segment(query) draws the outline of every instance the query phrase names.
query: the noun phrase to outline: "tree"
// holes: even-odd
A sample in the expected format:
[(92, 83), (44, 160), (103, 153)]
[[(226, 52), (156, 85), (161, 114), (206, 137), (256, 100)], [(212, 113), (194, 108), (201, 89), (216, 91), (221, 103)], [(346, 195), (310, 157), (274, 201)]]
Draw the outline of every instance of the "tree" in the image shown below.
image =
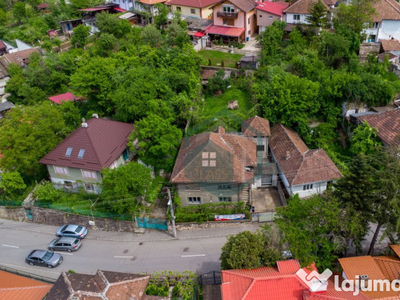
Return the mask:
[(87, 39), (90, 35), (90, 31), (91, 27), (90, 26), (86, 26), (82, 24), (80, 25), (79, 25), (73, 29), (73, 35), (71, 41), (71, 43), (77, 47), (78, 49), (86, 45)]
[(8, 18), (6, 12), (2, 9), (0, 9), (0, 25), (2, 26), (6, 25), (7, 21), (8, 23)]
[(102, 33), (100, 37), (96, 42), (97, 47), (101, 55), (107, 55), (107, 53), (113, 50), (115, 50), (116, 47), (118, 42), (117, 38), (113, 35), (108, 33)]
[(207, 84), (207, 89), (210, 94), (212, 94), (216, 93), (220, 91), (225, 92), (227, 88), (231, 83), (231, 82), (230, 78), (224, 79), (225, 75), (225, 73), (222, 69), (217, 71), (212, 78), (210, 78)]
[(375, 153), (380, 149), (378, 149), (382, 144), (377, 136), (377, 132), (376, 128), (371, 128), (368, 123), (365, 121), (354, 130), (353, 138), (352, 136), (350, 151), (355, 155), (364, 154), (370, 154)]
[(167, 41), (172, 45), (176, 45), (182, 48), (183, 44), (189, 43), (190, 39), (187, 33), (187, 29), (182, 27), (177, 21), (173, 20), (168, 26), (166, 30), (167, 34)]
[(155, 6), (158, 12), (156, 16), (154, 17), (154, 21), (156, 25), (157, 29), (161, 29), (165, 26), (168, 21), (168, 15), (170, 12), (169, 8), (165, 5), (162, 3), (156, 3)]
[(142, 165), (142, 164), (135, 162), (131, 162), (127, 164), (114, 169), (104, 169), (102, 172), (103, 176), (101, 197), (104, 202), (108, 203), (112, 210), (120, 214), (125, 213), (134, 213), (141, 204), (141, 200), (147, 200), (147, 194), (151, 193), (151, 189), (153, 185), (153, 181), (151, 175), (151, 169)]
[(328, 26), (328, 20), (327, 15), (328, 11), (326, 3), (325, 5), (321, 0), (318, 0), (314, 5), (310, 7), (308, 11), (310, 15), (306, 17), (306, 21), (310, 23), (311, 27), (314, 28), (316, 34), (318, 34), (319, 30)]
[(117, 38), (120, 39), (127, 35), (131, 30), (131, 26), (129, 22), (130, 21), (120, 19), (115, 15), (114, 15), (107, 13), (96, 14), (96, 24), (98, 28), (102, 34), (107, 33), (113, 35)]
[(142, 31), (141, 33), (142, 39), (144, 43), (149, 45), (152, 47), (156, 47), (160, 45), (162, 41), (162, 37), (161, 33), (155, 26), (151, 25), (147, 25)]
[(283, 38), (285, 33), (285, 29), (286, 23), (281, 21), (274, 21), (272, 25), (265, 28), (265, 29), (257, 38), (258, 43), (260, 43), (262, 47), (262, 64), (270, 64), (274, 62), (281, 50)]
[(155, 114), (150, 114), (149, 116), (137, 122), (134, 130), (130, 138), (131, 142), (137, 139), (139, 143), (139, 148), (138, 152), (139, 156), (145, 163), (153, 166), (160, 170), (163, 169), (168, 172), (172, 170), (173, 164), (182, 139), (182, 131), (172, 124), (173, 119), (165, 119)]
[(20, 174), (17, 172), (6, 172), (1, 174), (0, 181), (0, 188), (1, 190), (2, 188), (6, 195), (6, 198), (11, 200), (24, 190), (25, 190), (27, 186), (26, 185)]
[(18, 2), (14, 4), (12, 9), (13, 15), (17, 20), (19, 24), (22, 22), (22, 19), (26, 18), (26, 14), (25, 3), (23, 2)]
[(8, 172), (18, 172), (23, 176), (25, 180), (29, 179), (40, 178), (45, 174), (43, 166), (38, 163), (40, 159), (54, 148), (70, 131), (66, 128), (62, 113), (48, 102), (44, 102), (43, 104), (25, 107), (16, 107), (2, 119), (2, 123), (0, 127), (0, 152), (4, 155), (0, 162), (0, 168)]

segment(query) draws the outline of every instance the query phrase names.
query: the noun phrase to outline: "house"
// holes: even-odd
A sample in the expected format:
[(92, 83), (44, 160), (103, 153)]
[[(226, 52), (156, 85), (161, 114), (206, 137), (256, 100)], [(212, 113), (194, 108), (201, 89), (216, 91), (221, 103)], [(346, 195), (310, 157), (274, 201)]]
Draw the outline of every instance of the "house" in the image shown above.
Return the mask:
[(18, 275), (3, 271), (0, 271), (0, 299), (5, 299), (14, 300), (21, 299), (38, 300), (43, 300), (53, 285), (46, 283)]
[(212, 14), (212, 6), (221, 0), (170, 0), (166, 3), (171, 7), (171, 12), (180, 11), (183, 17), (188, 17), (201, 18), (208, 19)]
[(400, 40), (400, 5), (397, 1), (393, 0), (378, 0), (374, 5), (376, 13), (373, 17), (373, 21), (368, 28), (363, 31), (366, 36), (365, 42), (378, 42), (382, 39), (386, 39), (389, 40), (393, 38), (399, 40)]
[(360, 124), (366, 122), (372, 127), (377, 129), (377, 135), (384, 145), (390, 147), (399, 147), (400, 143), (399, 132), (400, 134), (400, 109), (395, 109), (393, 110), (356, 117), (359, 123)]
[[(296, 25), (301, 24), (310, 25), (306, 18), (310, 16), (309, 10), (319, 1), (315, 0), (297, 0), (291, 5), (283, 11), (285, 15), (285, 21), (288, 25), (287, 27), (287, 31), (291, 31), (291, 28)], [(322, 2), (328, 12), (334, 7), (336, 1), (324, 0)]]
[(135, 127), (130, 124), (104, 119), (99, 119), (96, 117), (85, 122), (38, 162), (46, 165), (51, 181), (55, 187), (72, 191), (76, 191), (79, 187), (83, 187), (86, 191), (99, 194), (102, 177), (101, 171), (105, 168), (115, 168), (128, 162), (132, 159), (132, 154), (127, 145), (129, 136)]
[(7, 53), (7, 47), (4, 42), (0, 40), (0, 55), (3, 55)]
[(242, 122), (242, 133), (227, 133), (223, 127), (219, 127), (213, 132), (207, 132), (185, 138), (181, 146), (171, 177), (171, 183), (176, 184), (178, 192), (184, 206), (215, 202), (234, 202), (241, 201), (252, 202), (251, 190), (263, 187), (272, 187), (277, 185), (277, 170), (275, 164), (268, 160), (268, 141), (270, 134), (269, 121), (257, 116)]
[(296, 132), (283, 126), (282, 124), (277, 123), (271, 129), (270, 148), (273, 159), (276, 162), (281, 180), (286, 189), (287, 193), (291, 196), (297, 194), (301, 198), (309, 197), (313, 195), (323, 193), (331, 183), (342, 176), (342, 174), (323, 149), (316, 149), (310, 150), (301, 139)]
[[(132, 9), (141, 19), (140, 24), (145, 25), (148, 23), (153, 23), (154, 21), (154, 17), (158, 14), (158, 10), (156, 6), (157, 3), (162, 3), (162, 4), (166, 3), (167, 0), (133, 0), (133, 9)], [(150, 17), (148, 19), (146, 18), (149, 13)]]
[(11, 109), (16, 106), (10, 101), (3, 101), (5, 102), (0, 102), (0, 118), (1, 120), (4, 116), (5, 117), (6, 112), (11, 110)]
[[(95, 275), (91, 275), (76, 273), (69, 273), (62, 271), (56, 282), (54, 284), (45, 300), (77, 299), (75, 300), (93, 299), (116, 300), (131, 300), (129, 299), (145, 300), (149, 298), (145, 295), (145, 291), (151, 276), (135, 274), (98, 270)], [(161, 297), (155, 299), (162, 299)]]
[(76, 27), (82, 24), (83, 24), (83, 22), (81, 18), (76, 18), (78, 19), (73, 19), (61, 21), (59, 22), (61, 26), (64, 35), (70, 34), (70, 35), (72, 34), (72, 30)]
[(207, 31), (212, 40), (221, 39), (225, 42), (233, 41), (242, 42), (246, 42), (256, 33), (257, 25), (255, 9), (256, 5), (256, 1), (252, 0), (221, 0), (213, 6), (213, 24), (206, 28)]
[(287, 260), (285, 261), (278, 261), (276, 267), (263, 267), (251, 270), (239, 269), (222, 271), (222, 281), (221, 288), (222, 300), (253, 300), (257, 299), (270, 300), (324, 300), (345, 300), (349, 299), (360, 300), (367, 300), (363, 295), (353, 295), (353, 292), (337, 291), (332, 277), (327, 280), (317, 282), (322, 284), (319, 288), (315, 290), (311, 288), (296, 273), (300, 271), (306, 276), (310, 274), (314, 271), (319, 272), (314, 265), (305, 268), (301, 268), (298, 260)]
[(48, 99), (57, 104), (61, 104), (62, 102), (77, 101), (81, 99), (82, 98), (77, 97), (73, 94), (71, 92), (67, 92), (67, 93), (57, 95), (49, 97), (48, 98)]
[(389, 40), (383, 39), (380, 40), (381, 48), (381, 52), (389, 52), (398, 56), (399, 54), (400, 56), (400, 44), (399, 40), (393, 38)]
[(387, 61), (393, 64), (399, 64), (399, 56), (394, 54), (390, 52), (384, 52), (377, 55), (377, 57), (379, 62), (385, 62), (386, 58), (389, 60)]
[(28, 65), (29, 63), (29, 56), (33, 53), (35, 52), (41, 54), (39, 55), (43, 55), (43, 54), (40, 48), (36, 47), (33, 48), (24, 50), (3, 55), (0, 59), (0, 63), (5, 67), (3, 68), (8, 68), (11, 63), (13, 63), (20, 66), (20, 67), (24, 67)]
[(257, 20), (258, 32), (261, 33), (265, 30), (266, 27), (272, 25), (273, 22), (277, 20), (282, 21), (284, 20), (284, 15), (283, 11), (289, 6), (289, 2), (282, 1), (274, 2), (268, 1), (257, 4), (256, 8)]

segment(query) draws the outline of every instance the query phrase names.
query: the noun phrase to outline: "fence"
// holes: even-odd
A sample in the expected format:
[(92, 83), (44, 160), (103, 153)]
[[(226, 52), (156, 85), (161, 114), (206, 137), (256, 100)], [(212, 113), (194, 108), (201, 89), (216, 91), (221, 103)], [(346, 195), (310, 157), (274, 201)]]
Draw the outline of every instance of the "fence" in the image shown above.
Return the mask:
[(276, 212), (266, 212), (264, 213), (256, 213), (252, 214), (252, 221), (255, 222), (271, 222), (275, 220), (275, 216)]
[(135, 217), (137, 225), (140, 228), (145, 228), (152, 229), (163, 230), (168, 231), (168, 222), (169, 221), (165, 220), (150, 218), (141, 218)]
[(17, 269), (8, 267), (1, 265), (0, 266), (0, 270), (19, 275), (33, 279), (38, 280), (49, 283), (53, 283), (57, 280), (56, 279), (48, 277), (35, 274), (24, 271), (21, 271)]
[(209, 272), (199, 276), (199, 284), (202, 285), (217, 285), (222, 283), (222, 281), (221, 272), (217, 271), (213, 271)]

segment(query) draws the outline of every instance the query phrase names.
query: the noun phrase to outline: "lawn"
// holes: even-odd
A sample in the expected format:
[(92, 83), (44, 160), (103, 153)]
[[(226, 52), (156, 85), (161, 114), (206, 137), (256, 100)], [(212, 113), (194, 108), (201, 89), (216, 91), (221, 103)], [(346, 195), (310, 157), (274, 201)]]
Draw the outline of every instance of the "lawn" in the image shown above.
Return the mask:
[(243, 55), (241, 54), (233, 54), (210, 50), (203, 50), (198, 52), (201, 57), (203, 57), (203, 65), (209, 65), (209, 60), (211, 60), (211, 65), (214, 66), (221, 66), (221, 62), (224, 61), (224, 67), (227, 67), (236, 68), (237, 64), (236, 63), (240, 60)]
[[(191, 129), (187, 134), (191, 135), (207, 131), (213, 131), (219, 126), (223, 126), (228, 131), (235, 131), (240, 130), (242, 120), (247, 119), (252, 107), (249, 94), (239, 89), (233, 88), (228, 90), (224, 94), (215, 96), (206, 97), (203, 106), (200, 110), (200, 117), (198, 122)], [(237, 99), (240, 108), (236, 110), (228, 110), (227, 106), (229, 101), (233, 101)]]

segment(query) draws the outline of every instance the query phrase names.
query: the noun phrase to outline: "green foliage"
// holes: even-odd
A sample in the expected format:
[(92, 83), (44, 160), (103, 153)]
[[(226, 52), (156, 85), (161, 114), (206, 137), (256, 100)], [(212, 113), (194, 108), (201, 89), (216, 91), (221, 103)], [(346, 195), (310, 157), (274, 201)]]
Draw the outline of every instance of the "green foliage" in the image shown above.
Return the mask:
[(187, 28), (183, 28), (177, 21), (173, 20), (168, 26), (166, 30), (167, 34), (167, 40), (170, 45), (176, 45), (180, 47), (190, 42), (190, 39), (187, 33)]
[(99, 52), (99, 54), (103, 56), (109, 54), (107, 53), (113, 50), (116, 50), (116, 45), (117, 47), (118, 40), (114, 35), (107, 33), (102, 33), (98, 40), (96, 41), (96, 45)]
[(156, 14), (154, 18), (154, 22), (157, 28), (160, 29), (164, 27), (168, 21), (168, 15), (170, 12), (169, 8), (165, 5), (162, 3), (156, 3), (155, 6), (157, 9), (158, 13)]
[(14, 199), (15, 196), (27, 188), (26, 184), (25, 184), (23, 179), (19, 173), (17, 172), (4, 172), (6, 173), (1, 173), (0, 182), (0, 189), (2, 189), (6, 195), (6, 199)]
[(22, 19), (26, 18), (26, 12), (25, 3), (23, 2), (18, 2), (14, 4), (12, 10), (14, 18), (16, 18), (19, 23), (21, 23)]
[(327, 13), (328, 12), (327, 7), (321, 0), (318, 0), (318, 2), (314, 3), (314, 5), (310, 7), (308, 11), (310, 15), (306, 17), (306, 21), (313, 27), (317, 34), (321, 28), (325, 28), (328, 26), (328, 22)]
[(215, 215), (234, 214), (246, 214), (246, 217), (249, 218), (250, 214), (244, 202), (239, 202), (235, 203), (208, 203), (200, 205), (189, 206), (183, 207), (178, 207), (175, 212), (176, 222), (203, 222), (212, 221), (215, 219)]
[(258, 43), (262, 45), (262, 60), (263, 64), (270, 64), (274, 62), (274, 60), (278, 58), (281, 51), (282, 41), (284, 36), (286, 23), (281, 21), (274, 21), (272, 26), (267, 26), (265, 29), (257, 38)]
[(225, 92), (228, 86), (231, 85), (231, 80), (229, 76), (227, 79), (224, 79), (225, 75), (225, 71), (223, 70), (218, 70), (214, 75), (213, 77), (208, 80), (207, 86), (207, 90), (210, 94), (214, 94), (218, 92)]
[(8, 23), (8, 18), (6, 12), (2, 9), (0, 9), (0, 26), (2, 26), (6, 25), (7, 21)]
[(148, 25), (142, 30), (141, 35), (142, 39), (144, 43), (152, 47), (156, 47), (160, 45), (162, 42), (162, 36), (160, 31), (153, 25)]
[(358, 126), (354, 131), (353, 137), (352, 137), (350, 150), (354, 155), (361, 154), (370, 154), (375, 153), (380, 150), (378, 148), (382, 145), (377, 135), (377, 131), (375, 128), (371, 128), (368, 123), (364, 121), (364, 123)]
[(105, 33), (113, 35), (115, 38), (120, 39), (127, 35), (130, 31), (131, 26), (129, 22), (130, 21), (120, 19), (115, 15), (107, 13), (96, 14), (96, 24), (102, 35)]
[(71, 44), (78, 48), (82, 48), (87, 43), (87, 39), (90, 35), (90, 26), (86, 26), (82, 24), (80, 25), (79, 25), (73, 29), (73, 35), (71, 40)]

